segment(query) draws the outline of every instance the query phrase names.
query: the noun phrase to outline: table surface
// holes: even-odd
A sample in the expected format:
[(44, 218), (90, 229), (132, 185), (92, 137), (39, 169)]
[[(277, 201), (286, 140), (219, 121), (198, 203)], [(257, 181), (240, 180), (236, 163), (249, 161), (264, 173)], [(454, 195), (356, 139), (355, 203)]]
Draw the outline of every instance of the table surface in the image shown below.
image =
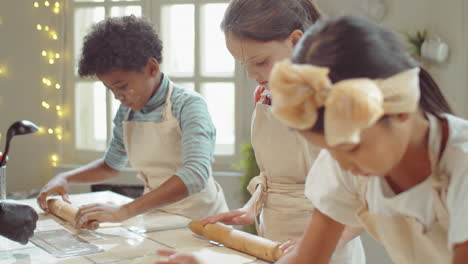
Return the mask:
[[(42, 263), (52, 264), (56, 263), (79, 264), (101, 263), (124, 264), (149, 263), (164, 259), (155, 254), (156, 249), (174, 249), (185, 252), (196, 252), (209, 256), (210, 264), (228, 264), (267, 263), (252, 256), (227, 248), (218, 246), (194, 234), (188, 229), (187, 224), (190, 220), (184, 217), (156, 210), (146, 214), (138, 216), (123, 222), (121, 226), (110, 226), (93, 231), (85, 230), (79, 230), (59, 218), (52, 215), (46, 215), (38, 206), (35, 199), (17, 201), (31, 206), (39, 213), (39, 218), (35, 232), (55, 230), (67, 230), (72, 234), (100, 248), (101, 252), (87, 255), (62, 258), (57, 258), (41, 248), (30, 242), (24, 246), (0, 236), (0, 264), (13, 263)], [(70, 195), (70, 199), (74, 205), (79, 206), (91, 203), (102, 203), (111, 202), (117, 204), (127, 203), (133, 199), (108, 191)]]

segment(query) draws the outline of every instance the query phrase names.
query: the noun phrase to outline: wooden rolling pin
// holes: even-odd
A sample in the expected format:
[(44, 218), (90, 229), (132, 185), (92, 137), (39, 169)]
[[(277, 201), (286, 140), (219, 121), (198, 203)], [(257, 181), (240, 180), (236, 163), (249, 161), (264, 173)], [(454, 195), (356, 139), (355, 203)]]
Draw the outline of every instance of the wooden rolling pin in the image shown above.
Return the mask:
[[(47, 200), (47, 204), (49, 209), (52, 214), (61, 218), (71, 224), (74, 225), (76, 224), (75, 219), (75, 217), (78, 211), (78, 208), (60, 199), (58, 199), (53, 198)], [(85, 227), (86, 229), (95, 230), (99, 227), (99, 223), (95, 221), (88, 223)]]
[(195, 233), (208, 239), (222, 244), (227, 247), (234, 249), (271, 262), (274, 262), (282, 256), (283, 252), (279, 249), (280, 243), (272, 241), (268, 239), (237, 230), (222, 224), (208, 224), (203, 226), (201, 221), (191, 221), (188, 226)]

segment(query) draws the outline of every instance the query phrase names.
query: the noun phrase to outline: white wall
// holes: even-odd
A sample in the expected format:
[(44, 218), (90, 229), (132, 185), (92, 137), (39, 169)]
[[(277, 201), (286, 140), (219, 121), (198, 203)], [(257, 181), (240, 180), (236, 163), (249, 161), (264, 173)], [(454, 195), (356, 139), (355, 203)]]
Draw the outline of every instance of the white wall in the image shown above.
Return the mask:
[[(59, 76), (60, 68), (58, 64), (51, 65), (40, 55), (43, 49), (55, 47), (60, 40), (54, 41), (47, 37), (47, 33), (36, 31), (37, 23), (53, 25), (58, 17), (51, 14), (50, 10), (33, 8), (33, 1), (0, 0), (0, 15), (2, 22), (0, 26), (0, 65), (6, 65), (8, 72), (7, 76), (0, 77), (0, 132), (2, 136), (0, 148), (3, 152), (5, 145), (6, 132), (9, 125), (15, 121), (24, 119), (32, 121), (38, 125), (49, 127), (57, 124), (56, 114), (46, 111), (41, 106), (41, 101), (46, 100), (55, 104), (60, 102), (61, 94), (50, 88), (44, 88), (41, 84), (41, 80), (44, 75), (51, 76)], [(50, 174), (49, 155), (59, 150), (59, 146), (53, 136), (43, 135), (27, 135), (14, 138), (10, 149), (10, 159), (7, 166), (7, 191), (25, 191), (34, 188), (39, 188)]]
[[(465, 103), (468, 98), (468, 84), (467, 73), (468, 69), (467, 65), (468, 57), (466, 50), (468, 44), (467, 37), (468, 26), (463, 14), (466, 14), (467, 6), (464, 0), (451, 0), (447, 1), (431, 0), (414, 0), (410, 1), (400, 0), (385, 0), (388, 6), (388, 13), (381, 23), (396, 32), (408, 31), (413, 32), (418, 29), (428, 29), (429, 35), (441, 37), (450, 47), (450, 55), (448, 61), (442, 64), (431, 64), (425, 65), (436, 80), (457, 114), (466, 118), (468, 117), (468, 104)], [(333, 17), (348, 14), (366, 17), (359, 5), (365, 0), (317, 0), (318, 4), (327, 15)]]

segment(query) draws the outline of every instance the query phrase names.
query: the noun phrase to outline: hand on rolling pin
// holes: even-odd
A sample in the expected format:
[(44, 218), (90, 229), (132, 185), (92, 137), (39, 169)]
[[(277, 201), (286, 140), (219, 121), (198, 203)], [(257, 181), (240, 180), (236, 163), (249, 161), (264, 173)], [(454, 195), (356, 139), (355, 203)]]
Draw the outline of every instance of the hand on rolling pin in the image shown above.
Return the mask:
[(209, 224), (213, 224), (219, 222), (223, 223), (227, 225), (249, 225), (254, 223), (255, 221), (255, 214), (254, 210), (250, 210), (245, 208), (239, 208), (241, 209), (234, 210), (224, 213), (217, 214), (206, 218), (202, 220), (203, 225)]
[(129, 218), (128, 217), (123, 206), (124, 205), (106, 204), (91, 204), (80, 207), (75, 217), (76, 228), (82, 228), (86, 226), (91, 222), (121, 222)]
[(47, 198), (49, 195), (53, 195), (57, 194), (61, 195), (63, 200), (68, 203), (71, 204), (71, 203), (68, 196), (68, 184), (67, 180), (59, 175), (58, 175), (51, 180), (42, 188), (37, 197), (37, 201), (40, 207), (40, 208), (45, 211), (43, 212), (50, 213), (50, 211), (47, 204)]
[(290, 252), (298, 245), (301, 238), (290, 238), (285, 242), (282, 244), (281, 244), (279, 248), (285, 253), (283, 254), (288, 254)]
[(167, 261), (158, 261), (153, 264), (201, 264), (194, 255), (185, 253), (178, 253), (177, 251), (171, 250), (158, 250), (156, 253), (158, 254), (156, 255), (168, 257)]

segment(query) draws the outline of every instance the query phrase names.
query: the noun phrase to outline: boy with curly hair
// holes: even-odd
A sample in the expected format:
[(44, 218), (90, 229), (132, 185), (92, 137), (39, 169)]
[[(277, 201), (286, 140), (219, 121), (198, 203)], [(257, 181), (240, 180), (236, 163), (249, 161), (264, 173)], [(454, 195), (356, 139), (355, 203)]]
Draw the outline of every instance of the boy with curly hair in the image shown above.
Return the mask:
[(48, 195), (59, 194), (67, 201), (68, 183), (94, 183), (116, 177), (128, 162), (138, 170), (138, 176), (144, 183), (144, 195), (125, 205), (91, 204), (80, 208), (76, 218), (78, 229), (91, 221), (106, 222), (119, 222), (156, 208), (172, 213), (183, 215), (193, 219), (198, 219), (228, 210), (222, 189), (213, 179), (211, 172), (215, 142), (216, 131), (209, 114), (205, 100), (200, 95), (183, 89), (172, 83), (160, 69), (162, 48), (162, 43), (150, 22), (146, 19), (133, 16), (108, 18), (93, 26), (91, 32), (85, 37), (79, 67), (79, 76), (96, 76), (114, 95), (121, 103), (114, 119), (115, 125), (111, 142), (103, 158), (77, 169), (59, 174), (43, 187), (38, 197), (38, 202), (44, 211), (48, 211), (46, 200)]

